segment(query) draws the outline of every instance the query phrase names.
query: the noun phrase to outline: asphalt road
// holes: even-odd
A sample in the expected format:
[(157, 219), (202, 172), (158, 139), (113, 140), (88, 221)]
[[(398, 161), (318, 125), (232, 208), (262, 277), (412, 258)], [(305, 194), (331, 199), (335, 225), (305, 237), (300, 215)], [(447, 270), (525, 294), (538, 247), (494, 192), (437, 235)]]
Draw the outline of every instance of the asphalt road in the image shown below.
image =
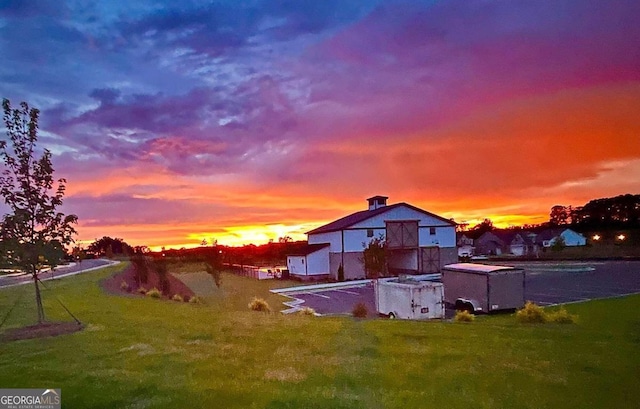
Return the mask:
[[(114, 263), (112, 261), (103, 259), (88, 259), (81, 262), (65, 266), (58, 267), (54, 270), (41, 273), (39, 278), (43, 281), (86, 272), (94, 270)], [(24, 284), (32, 282), (30, 275), (26, 274), (14, 275), (13, 274), (8, 276), (4, 275), (0, 275), (0, 287), (7, 287)]]
[[(606, 261), (604, 262), (534, 262), (522, 263), (503, 263), (524, 268), (526, 272), (525, 287), (525, 298), (543, 306), (585, 301), (594, 299), (615, 297), (629, 294), (640, 293), (640, 261)], [(291, 296), (305, 302), (300, 307), (310, 307), (320, 314), (350, 314), (357, 302), (364, 302), (369, 311), (375, 311), (374, 293), (372, 284), (354, 287), (335, 289), (317, 290), (296, 293)]]

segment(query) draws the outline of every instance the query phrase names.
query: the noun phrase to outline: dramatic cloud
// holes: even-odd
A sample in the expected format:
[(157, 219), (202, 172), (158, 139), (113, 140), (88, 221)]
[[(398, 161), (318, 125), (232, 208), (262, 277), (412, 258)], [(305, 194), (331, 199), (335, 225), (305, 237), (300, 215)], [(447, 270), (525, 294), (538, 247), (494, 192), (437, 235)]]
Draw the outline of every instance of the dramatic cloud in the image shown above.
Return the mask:
[(28, 3), (11, 1), (0, 4), (0, 94), (16, 103), (24, 99), (42, 110), (41, 142), (52, 150), (57, 171), (69, 180), (67, 209), (80, 215), (80, 239), (89, 240), (108, 234), (139, 244), (183, 246), (214, 237), (227, 244), (266, 240), (288, 234), (300, 239), (306, 229), (364, 207), (366, 196), (388, 194), (392, 201), (407, 201), (456, 220), (477, 220), (488, 216), (503, 224), (545, 221), (551, 204), (582, 204), (592, 198), (640, 191), (640, 125), (637, 113), (640, 108), (640, 5), (636, 0), (603, 1), (561, 0), (542, 5), (536, 1), (354, 1), (145, 2), (37, 1)]

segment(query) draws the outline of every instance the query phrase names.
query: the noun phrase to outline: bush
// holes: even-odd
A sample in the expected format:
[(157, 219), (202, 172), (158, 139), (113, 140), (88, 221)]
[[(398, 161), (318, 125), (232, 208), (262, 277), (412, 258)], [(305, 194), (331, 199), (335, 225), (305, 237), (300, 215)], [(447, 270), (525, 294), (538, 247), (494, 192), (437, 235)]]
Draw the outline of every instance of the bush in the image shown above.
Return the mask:
[(341, 282), (345, 280), (344, 269), (343, 265), (341, 263), (337, 271), (337, 279), (340, 283)]
[(270, 312), (271, 310), (268, 304), (264, 299), (255, 297), (253, 299), (248, 305), (249, 308), (254, 311), (265, 312)]
[(168, 276), (168, 268), (166, 259), (164, 257), (160, 257), (153, 260), (152, 264), (158, 278), (160, 290), (162, 294), (169, 295), (171, 290), (170, 286), (170, 282)]
[(471, 314), (469, 311), (465, 310), (460, 310), (462, 311), (457, 311), (455, 316), (454, 319), (455, 322), (470, 322), (474, 321), (475, 317), (475, 315)]
[(368, 310), (365, 304), (361, 302), (355, 305), (352, 311), (352, 315), (357, 318), (366, 318), (368, 314)]
[(543, 308), (528, 300), (524, 307), (516, 312), (516, 318), (518, 322), (523, 323), (544, 323), (548, 321), (547, 315), (544, 311)]
[(558, 311), (551, 312), (547, 315), (549, 321), (554, 323), (565, 324), (574, 324), (577, 320), (577, 316), (570, 314), (563, 306)]
[(171, 298), (173, 301), (182, 302), (184, 301), (183, 297), (179, 294), (174, 294), (172, 298)]
[(191, 297), (190, 297), (188, 302), (194, 304), (200, 304), (202, 303), (202, 299), (199, 297), (195, 295)]
[(146, 284), (148, 280), (149, 267), (147, 257), (142, 254), (135, 254), (130, 257), (131, 263), (134, 269), (134, 275), (137, 285)]
[(148, 292), (147, 291), (144, 287), (139, 287), (137, 290), (137, 292), (143, 295), (144, 295)]
[(121, 283), (120, 288), (124, 291), (130, 292), (129, 291), (131, 290), (129, 285), (123, 280)]
[(158, 289), (154, 287), (150, 290), (146, 292), (146, 295), (153, 298), (161, 298), (162, 294)]
[(522, 323), (544, 323), (549, 322), (563, 324), (572, 324), (577, 322), (577, 316), (569, 313), (564, 307), (560, 307), (560, 309), (552, 312), (547, 312), (535, 304), (529, 301), (522, 310), (517, 311), (516, 316), (517, 320)]
[(311, 316), (315, 316), (316, 312), (313, 308), (307, 307), (306, 307), (299, 309), (297, 312), (298, 315)]

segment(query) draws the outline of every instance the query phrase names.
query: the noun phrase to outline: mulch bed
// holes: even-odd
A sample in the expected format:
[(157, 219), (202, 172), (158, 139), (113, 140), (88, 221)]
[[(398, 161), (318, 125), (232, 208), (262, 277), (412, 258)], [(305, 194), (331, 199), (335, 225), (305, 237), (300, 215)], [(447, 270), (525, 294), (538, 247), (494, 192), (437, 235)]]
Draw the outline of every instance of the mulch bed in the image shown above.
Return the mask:
[[(130, 266), (122, 272), (114, 275), (106, 279), (101, 282), (102, 287), (109, 293), (117, 295), (127, 294), (145, 296), (137, 291), (139, 287), (136, 281), (134, 266)], [(178, 293), (186, 302), (196, 294), (185, 284), (173, 275), (168, 272), (167, 277), (169, 284), (169, 289), (162, 298), (169, 299)], [(149, 272), (147, 282), (139, 286), (147, 290), (154, 288), (160, 289), (160, 282), (159, 278), (155, 272)], [(127, 290), (122, 287), (123, 281), (127, 284)]]
[(0, 340), (5, 341), (11, 341), (28, 339), (50, 337), (73, 333), (83, 329), (84, 325), (73, 322), (44, 322), (44, 323), (32, 325), (31, 326), (9, 329), (0, 335)]

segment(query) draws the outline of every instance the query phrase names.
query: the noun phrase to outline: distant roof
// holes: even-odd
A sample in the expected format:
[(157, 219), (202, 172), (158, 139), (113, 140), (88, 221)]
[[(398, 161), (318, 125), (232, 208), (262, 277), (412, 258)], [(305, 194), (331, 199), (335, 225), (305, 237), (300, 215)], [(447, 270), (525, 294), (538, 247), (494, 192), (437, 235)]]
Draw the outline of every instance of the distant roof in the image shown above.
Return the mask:
[(546, 229), (542, 231), (538, 234), (537, 239), (539, 241), (546, 240), (550, 240), (561, 235), (566, 229), (564, 228), (549, 228), (551, 229)]
[(431, 217), (435, 218), (453, 226), (457, 224), (452, 221), (403, 202), (382, 207), (372, 210), (366, 210), (357, 212), (346, 216), (330, 223), (317, 228), (306, 233), (309, 234), (325, 233), (343, 230), (353, 225), (361, 222), (370, 218), (384, 213), (395, 208), (403, 206), (410, 208)]
[(533, 240), (531, 236), (533, 233), (529, 231), (523, 230), (516, 230), (494, 229), (494, 230), (483, 233), (479, 238), (484, 236), (485, 240), (488, 237), (492, 236), (496, 238), (500, 241), (502, 245), (511, 244), (517, 236), (521, 237), (524, 243), (533, 244)]
[(295, 252), (289, 254), (287, 255), (294, 256), (305, 256), (315, 252), (330, 245), (329, 243), (321, 243), (319, 244), (308, 244), (305, 246), (298, 249), (297, 248)]
[(477, 274), (486, 274), (505, 271), (520, 271), (523, 269), (509, 266), (490, 265), (471, 263), (456, 263), (443, 266), (445, 270), (450, 270), (463, 272), (467, 272)]
[(568, 230), (576, 234), (581, 235), (581, 234), (569, 228), (565, 227), (558, 227), (554, 228), (550, 228), (540, 231), (536, 238), (536, 243), (541, 243), (544, 241), (551, 240), (559, 236), (564, 232)]

